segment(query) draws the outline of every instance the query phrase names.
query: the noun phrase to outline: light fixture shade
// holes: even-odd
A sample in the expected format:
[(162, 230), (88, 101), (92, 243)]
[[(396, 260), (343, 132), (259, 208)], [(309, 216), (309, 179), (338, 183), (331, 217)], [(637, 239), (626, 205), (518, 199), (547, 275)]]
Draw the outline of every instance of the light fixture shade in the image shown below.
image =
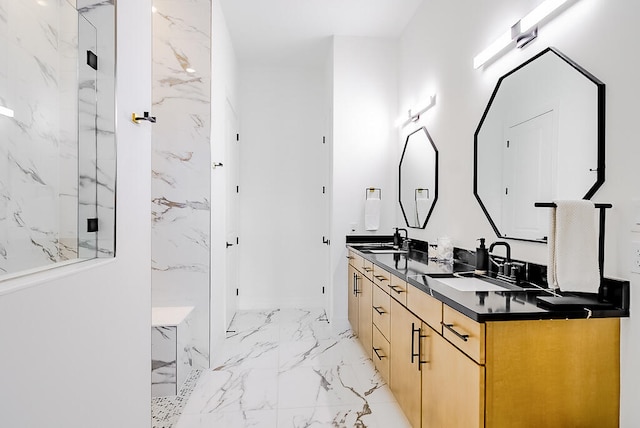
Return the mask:
[(512, 40), (511, 28), (505, 32), (497, 39), (490, 45), (476, 56), (473, 61), (473, 65), (475, 69), (480, 67), (498, 53), (510, 45), (513, 39)]
[(0, 106), (0, 115), (3, 115), (7, 117), (12, 118), (14, 117), (14, 112), (13, 110), (3, 106)]
[(569, 0), (545, 0), (538, 6), (524, 17), (513, 25), (487, 48), (474, 57), (473, 65), (476, 70), (515, 41), (518, 47), (524, 47), (537, 37), (537, 25)]
[(532, 11), (520, 20), (520, 24), (522, 32), (525, 32), (529, 30), (534, 27), (549, 15), (558, 8), (564, 4), (568, 0), (546, 0), (537, 7)]

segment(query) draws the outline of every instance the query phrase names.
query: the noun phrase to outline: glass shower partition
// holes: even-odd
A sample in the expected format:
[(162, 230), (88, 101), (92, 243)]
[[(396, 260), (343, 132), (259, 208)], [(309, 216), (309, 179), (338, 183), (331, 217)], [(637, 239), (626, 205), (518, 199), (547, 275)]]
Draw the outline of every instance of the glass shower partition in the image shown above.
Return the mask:
[[(77, 5), (66, 0), (0, 0), (0, 281), (22, 274), (70, 262), (115, 255), (115, 202), (114, 63), (114, 1), (77, 0)], [(98, 238), (103, 231), (103, 252)], [(107, 89), (98, 91), (100, 83)]]

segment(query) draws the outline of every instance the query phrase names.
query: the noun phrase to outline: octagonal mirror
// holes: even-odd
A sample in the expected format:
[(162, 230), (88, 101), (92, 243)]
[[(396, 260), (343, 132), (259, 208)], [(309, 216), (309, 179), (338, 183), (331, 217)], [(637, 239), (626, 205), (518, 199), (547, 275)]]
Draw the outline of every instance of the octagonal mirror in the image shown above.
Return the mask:
[(438, 196), (438, 151), (426, 128), (422, 127), (407, 136), (399, 167), (399, 203), (407, 226), (413, 228), (425, 228)]
[(498, 236), (505, 238), (545, 242), (548, 234), (548, 211), (534, 206), (535, 202), (548, 202), (565, 199), (590, 199), (604, 181), (604, 121), (605, 85), (591, 74), (554, 48), (548, 48), (499, 79), (475, 134), (474, 194)]

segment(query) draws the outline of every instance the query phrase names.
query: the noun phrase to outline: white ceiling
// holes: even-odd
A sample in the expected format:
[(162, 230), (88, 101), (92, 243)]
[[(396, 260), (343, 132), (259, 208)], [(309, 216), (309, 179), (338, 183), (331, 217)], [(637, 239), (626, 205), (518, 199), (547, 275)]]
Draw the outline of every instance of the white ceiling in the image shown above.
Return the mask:
[(288, 65), (320, 65), (325, 61), (331, 35), (394, 38), (399, 37), (423, 0), (220, 0), (238, 59), (241, 65), (265, 65), (269, 66)]

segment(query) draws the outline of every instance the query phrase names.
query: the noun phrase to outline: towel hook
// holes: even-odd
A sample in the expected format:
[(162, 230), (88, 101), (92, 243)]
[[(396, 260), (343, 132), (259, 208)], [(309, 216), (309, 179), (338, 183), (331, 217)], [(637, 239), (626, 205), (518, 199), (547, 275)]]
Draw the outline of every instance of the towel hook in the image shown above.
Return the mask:
[(144, 111), (142, 117), (136, 115), (136, 113), (132, 113), (132, 121), (137, 124), (141, 121), (147, 121), (151, 123), (156, 123), (156, 117), (154, 116), (150, 116), (150, 112)]
[(372, 194), (376, 192), (378, 192), (378, 198), (381, 199), (381, 189), (379, 188), (370, 187), (365, 189), (365, 198), (366, 200), (369, 199), (370, 194)]

